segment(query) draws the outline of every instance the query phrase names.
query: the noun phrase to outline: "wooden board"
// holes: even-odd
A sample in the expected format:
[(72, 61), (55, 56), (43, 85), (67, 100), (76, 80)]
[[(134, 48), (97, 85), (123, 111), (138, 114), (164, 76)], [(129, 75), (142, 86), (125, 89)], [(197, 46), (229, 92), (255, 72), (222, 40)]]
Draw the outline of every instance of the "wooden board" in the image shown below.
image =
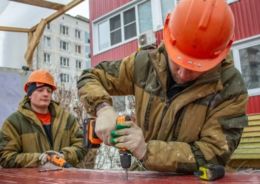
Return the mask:
[[(167, 173), (151, 172), (146, 171), (144, 172), (129, 172), (129, 178), (130, 179), (126, 180), (124, 171), (107, 171), (79, 169), (66, 169), (59, 171), (38, 172), (38, 168), (32, 169), (27, 169), (24, 168), (20, 169), (0, 169), (0, 184), (35, 184), (39, 183), (43, 184), (48, 183), (62, 184), (66, 183), (73, 184), (183, 184), (181, 183), (198, 184), (205, 183), (200, 180), (196, 176), (190, 175), (179, 175)], [(242, 172), (226, 173), (225, 177), (217, 181), (211, 183), (230, 184), (243, 184), (245, 183), (256, 184), (260, 183), (260, 172), (253, 172), (251, 170), (249, 175), (248, 172)]]

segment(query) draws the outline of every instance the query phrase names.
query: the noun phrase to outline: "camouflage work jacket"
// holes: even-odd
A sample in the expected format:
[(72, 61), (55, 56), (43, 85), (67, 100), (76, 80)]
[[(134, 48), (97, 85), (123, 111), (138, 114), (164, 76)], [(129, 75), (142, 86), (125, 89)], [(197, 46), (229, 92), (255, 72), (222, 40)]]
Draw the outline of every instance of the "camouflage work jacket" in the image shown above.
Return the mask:
[(7, 118), (0, 132), (0, 165), (4, 167), (37, 167), (40, 163), (39, 158), (40, 154), (48, 150), (54, 150), (59, 152), (63, 152), (64, 156), (67, 161), (75, 166), (79, 161), (83, 159), (85, 152), (83, 148), (83, 138), (82, 131), (80, 131), (79, 126), (75, 117), (65, 111), (56, 102), (52, 101), (49, 107), (51, 115), (51, 127), (52, 131), (53, 147), (52, 147), (48, 140), (47, 136), (41, 123), (33, 111), (31, 110), (28, 97), (25, 97), (19, 106), (18, 110)]
[(79, 95), (89, 113), (95, 116), (95, 108), (99, 103), (104, 102), (112, 104), (110, 95), (135, 95), (135, 102), (136, 118), (138, 126), (142, 128), (145, 139), (147, 143), (147, 151), (143, 163), (146, 168), (150, 170), (164, 171), (191, 172), (197, 169), (197, 166), (202, 165), (208, 162), (225, 165), (233, 152), (239, 143), (242, 131), (247, 124), (247, 117), (245, 114), (245, 110), (247, 99), (247, 92), (244, 83), (240, 74), (234, 67), (231, 59), (226, 59), (217, 67), (202, 76), (181, 92), (168, 99), (167, 94), (169, 78), (168, 66), (167, 61), (168, 57), (163, 45), (158, 48), (153, 50), (139, 51), (119, 61), (103, 62), (98, 65), (93, 69), (85, 70), (82, 74), (78, 82)]

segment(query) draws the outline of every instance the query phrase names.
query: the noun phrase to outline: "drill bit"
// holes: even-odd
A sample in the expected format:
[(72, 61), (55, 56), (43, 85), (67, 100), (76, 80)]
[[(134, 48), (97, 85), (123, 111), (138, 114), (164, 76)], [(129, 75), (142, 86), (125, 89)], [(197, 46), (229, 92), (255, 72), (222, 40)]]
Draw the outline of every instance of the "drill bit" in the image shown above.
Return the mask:
[(125, 170), (126, 180), (128, 180), (128, 168), (130, 168), (131, 164), (131, 154), (126, 151), (124, 151), (120, 150), (120, 160), (122, 168)]
[(126, 180), (128, 180), (128, 169), (125, 169), (125, 172)]

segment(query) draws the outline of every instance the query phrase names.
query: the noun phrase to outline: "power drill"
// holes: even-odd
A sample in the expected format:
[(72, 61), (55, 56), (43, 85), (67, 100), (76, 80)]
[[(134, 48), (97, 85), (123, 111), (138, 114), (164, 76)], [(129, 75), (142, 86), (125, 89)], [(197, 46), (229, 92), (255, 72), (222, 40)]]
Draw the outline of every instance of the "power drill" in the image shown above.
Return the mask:
[(65, 159), (54, 153), (52, 154), (48, 154), (48, 161), (52, 163), (57, 166), (67, 168), (69, 168), (73, 166), (67, 162), (66, 161)]
[(224, 177), (225, 173), (225, 169), (224, 166), (220, 165), (212, 164), (207, 164), (203, 166), (201, 166), (199, 167), (199, 171), (196, 171), (194, 174), (200, 178), (200, 179), (209, 181), (213, 181), (221, 178)]
[(87, 148), (99, 148), (101, 143), (102, 143), (102, 139), (101, 141), (97, 135), (96, 136), (95, 129), (95, 118), (88, 118), (84, 120), (83, 124), (84, 140), (84, 146)]
[[(131, 153), (125, 148), (119, 148), (120, 160), (120, 162), (122, 167), (125, 171), (126, 175), (126, 179), (128, 180), (128, 169), (130, 168), (131, 164)], [(116, 122), (116, 130), (118, 130), (126, 128), (130, 128), (130, 127), (123, 124), (127, 121), (131, 121), (131, 117), (127, 115), (120, 115), (122, 116), (118, 116)], [(114, 130), (112, 131), (111, 132), (111, 137), (112, 137), (110, 141), (112, 144), (116, 144), (115, 140), (113, 139), (119, 137)]]
[[(102, 142), (103, 141), (99, 139), (95, 132), (95, 118), (88, 118), (83, 122), (84, 138), (84, 144), (86, 148), (98, 148)], [(126, 177), (128, 180), (128, 169), (130, 168), (131, 164), (131, 154), (124, 148), (120, 148), (122, 149), (119, 149), (120, 158), (120, 162), (123, 169), (125, 169), (126, 173)], [(131, 119), (131, 117), (127, 115), (127, 116), (121, 115), (123, 116), (118, 116), (116, 120), (116, 130), (122, 129), (125, 128), (129, 128), (129, 127), (124, 125), (125, 120), (126, 121), (130, 121)], [(112, 138), (111, 140), (110, 140), (112, 144), (114, 144), (116, 143), (112, 141), (114, 140), (113, 138), (119, 137), (118, 134), (117, 136), (113, 130), (111, 133)]]

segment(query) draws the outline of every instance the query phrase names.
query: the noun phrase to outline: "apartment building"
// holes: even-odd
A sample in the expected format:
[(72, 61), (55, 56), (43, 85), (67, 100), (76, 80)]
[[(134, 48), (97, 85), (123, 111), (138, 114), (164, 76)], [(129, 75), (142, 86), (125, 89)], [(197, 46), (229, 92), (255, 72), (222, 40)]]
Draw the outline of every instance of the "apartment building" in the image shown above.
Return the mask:
[(87, 18), (80, 16), (75, 16), (75, 17), (65, 14), (64, 14), (47, 25), (45, 29), (38, 47), (35, 53), (34, 58), (34, 69), (43, 68), (48, 69), (55, 77), (58, 87), (67, 91), (72, 91), (76, 90), (76, 83), (83, 69), (90, 68), (91, 64), (90, 59), (90, 52), (89, 29), (89, 21)]

